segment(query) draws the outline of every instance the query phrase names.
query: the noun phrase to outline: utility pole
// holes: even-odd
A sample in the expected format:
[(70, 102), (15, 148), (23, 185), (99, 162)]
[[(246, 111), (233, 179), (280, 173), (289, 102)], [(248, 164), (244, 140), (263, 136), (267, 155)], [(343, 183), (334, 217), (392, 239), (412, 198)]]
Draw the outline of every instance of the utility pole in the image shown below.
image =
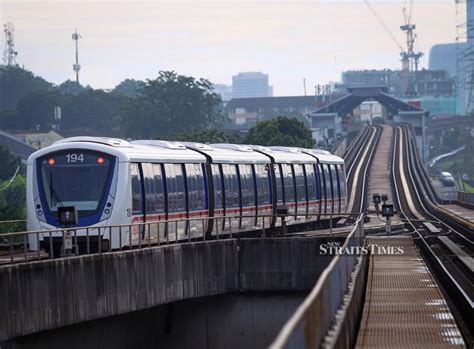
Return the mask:
[(73, 66), (73, 70), (75, 71), (76, 75), (76, 81), (78, 85), (79, 83), (79, 72), (81, 68), (80, 63), (79, 65), (78, 50), (78, 42), (81, 37), (78, 33), (77, 30), (77, 28), (73, 34), (72, 33), (72, 38), (75, 42), (75, 63)]
[(15, 50), (14, 37), (14, 28), (13, 24), (9, 22), (10, 23), (8, 23), (4, 25), (5, 42), (5, 48), (3, 54), (3, 61), (5, 65), (10, 66), (15, 66), (17, 65), (16, 61), (16, 57), (19, 53)]

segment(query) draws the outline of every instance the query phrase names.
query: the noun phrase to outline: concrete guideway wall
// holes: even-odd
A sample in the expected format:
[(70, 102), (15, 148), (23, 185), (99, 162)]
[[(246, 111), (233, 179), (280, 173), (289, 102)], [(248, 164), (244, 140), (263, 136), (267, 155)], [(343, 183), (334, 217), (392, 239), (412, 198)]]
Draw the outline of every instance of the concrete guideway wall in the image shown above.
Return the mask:
[(136, 250), (59, 259), (0, 267), (0, 341), (91, 320), (130, 312), (184, 299), (222, 294), (239, 291), (278, 291), (309, 290), (330, 260), (330, 256), (322, 256), (317, 253), (320, 244), (326, 242), (326, 238), (280, 238), (276, 239), (247, 239), (189, 243)]

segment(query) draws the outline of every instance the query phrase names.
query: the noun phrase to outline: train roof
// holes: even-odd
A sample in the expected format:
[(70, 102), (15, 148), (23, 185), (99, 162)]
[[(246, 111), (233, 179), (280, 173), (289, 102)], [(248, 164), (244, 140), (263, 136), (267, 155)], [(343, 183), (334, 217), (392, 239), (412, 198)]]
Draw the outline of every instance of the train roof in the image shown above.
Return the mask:
[(212, 163), (227, 163), (231, 164), (242, 163), (269, 163), (272, 157), (276, 163), (316, 163), (316, 158), (322, 163), (343, 164), (344, 160), (325, 151), (290, 147), (267, 147), (256, 145), (242, 145), (222, 143), (208, 145), (194, 142), (180, 142), (157, 140), (144, 140), (128, 141), (114, 138), (102, 137), (69, 137), (56, 142), (51, 146), (42, 149), (33, 153), (27, 162), (31, 163), (35, 159), (48, 153), (70, 149), (89, 149), (104, 152), (118, 157), (119, 161), (156, 162), (180, 162), (189, 163), (193, 162), (204, 163), (208, 157)]
[(50, 146), (35, 152), (29, 157), (28, 161), (31, 165), (33, 160), (37, 158), (53, 152), (62, 151), (69, 149), (75, 149), (94, 150), (110, 154), (118, 157), (121, 162), (133, 161), (140, 162), (161, 162), (170, 163), (178, 161), (185, 163), (202, 163), (206, 162), (206, 157), (197, 152), (188, 149), (183, 145), (177, 142), (159, 141), (147, 140), (130, 142), (118, 139), (98, 137), (72, 137), (63, 139), (54, 143)]
[(314, 149), (302, 149), (303, 152), (317, 158), (319, 162), (323, 163), (334, 164), (344, 164), (344, 160), (342, 158), (332, 154), (329, 152), (324, 150)]
[(266, 156), (253, 150), (249, 147), (245, 145), (240, 145), (224, 143), (220, 143), (207, 145), (201, 143), (183, 142), (189, 148), (203, 153), (210, 158), (212, 163), (223, 163), (236, 164), (241, 163), (246, 164), (265, 163), (270, 163), (270, 159)]

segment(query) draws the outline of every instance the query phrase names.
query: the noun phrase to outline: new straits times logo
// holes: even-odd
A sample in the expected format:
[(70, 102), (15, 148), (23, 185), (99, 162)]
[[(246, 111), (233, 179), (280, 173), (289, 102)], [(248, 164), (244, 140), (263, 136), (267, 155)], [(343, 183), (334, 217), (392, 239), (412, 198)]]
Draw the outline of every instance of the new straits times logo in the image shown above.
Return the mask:
[(376, 255), (404, 255), (404, 246), (383, 246), (375, 244), (370, 244), (366, 246), (349, 246), (343, 247), (343, 243), (339, 242), (327, 242), (329, 243), (319, 245), (319, 255), (354, 255), (369, 254)]

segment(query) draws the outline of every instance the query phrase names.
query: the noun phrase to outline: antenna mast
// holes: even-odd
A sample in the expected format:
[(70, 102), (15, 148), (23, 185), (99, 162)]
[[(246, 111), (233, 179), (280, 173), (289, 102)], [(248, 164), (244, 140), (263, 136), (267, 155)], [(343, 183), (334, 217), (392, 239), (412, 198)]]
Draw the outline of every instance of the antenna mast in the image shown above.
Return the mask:
[(77, 30), (77, 28), (73, 34), (72, 33), (72, 38), (75, 42), (75, 63), (73, 66), (73, 70), (75, 71), (76, 75), (76, 81), (78, 85), (79, 83), (79, 72), (81, 68), (78, 57), (78, 42), (81, 37), (78, 33)]
[(3, 61), (5, 65), (10, 66), (15, 66), (17, 65), (16, 61), (16, 57), (19, 53), (15, 50), (14, 37), (14, 28), (13, 24), (9, 22), (10, 23), (8, 23), (4, 25), (5, 40), (5, 48), (3, 54)]

